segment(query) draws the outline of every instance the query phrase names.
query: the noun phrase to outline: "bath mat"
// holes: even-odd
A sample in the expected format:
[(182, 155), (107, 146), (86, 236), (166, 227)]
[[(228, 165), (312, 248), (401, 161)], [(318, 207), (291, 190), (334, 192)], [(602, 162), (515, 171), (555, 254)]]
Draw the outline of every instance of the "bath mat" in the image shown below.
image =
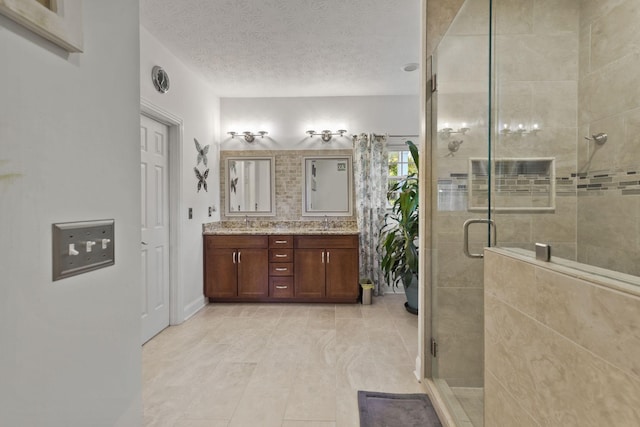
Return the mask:
[(443, 427), (429, 398), (426, 394), (398, 394), (364, 391), (358, 391), (358, 400), (360, 420), (360, 427)]

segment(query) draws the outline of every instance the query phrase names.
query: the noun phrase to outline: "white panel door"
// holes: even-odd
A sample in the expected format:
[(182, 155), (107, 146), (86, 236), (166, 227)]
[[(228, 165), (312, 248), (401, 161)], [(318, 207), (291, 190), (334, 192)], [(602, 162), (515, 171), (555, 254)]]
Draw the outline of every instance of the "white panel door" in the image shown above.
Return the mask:
[(169, 152), (168, 127), (145, 116), (141, 115), (140, 137), (141, 151), (141, 217), (142, 305), (141, 309), (142, 321), (142, 343), (147, 341), (169, 325), (169, 284), (170, 280), (169, 265), (169, 181)]

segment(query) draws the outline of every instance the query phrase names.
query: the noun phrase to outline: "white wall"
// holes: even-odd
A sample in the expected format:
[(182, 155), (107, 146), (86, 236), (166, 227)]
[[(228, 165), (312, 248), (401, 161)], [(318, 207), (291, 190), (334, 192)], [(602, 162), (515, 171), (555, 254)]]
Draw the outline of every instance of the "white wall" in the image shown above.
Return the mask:
[[(140, 63), (141, 97), (152, 104), (183, 120), (182, 172), (182, 198), (179, 202), (181, 236), (176, 244), (181, 248), (180, 268), (181, 274), (178, 281), (182, 288), (182, 318), (187, 318), (204, 305), (203, 284), (202, 223), (219, 221), (219, 148), (218, 143), (220, 102), (211, 86), (182, 63), (145, 29), (140, 27)], [(197, 155), (194, 142), (195, 137), (202, 146), (210, 145), (208, 157), (209, 174), (207, 179), (208, 191), (197, 192), (197, 180), (193, 169), (196, 165)], [(154, 65), (162, 66), (169, 74), (171, 85), (170, 89), (165, 95), (156, 91), (151, 80), (151, 71)], [(214, 204), (216, 209), (212, 217), (208, 217), (208, 208)], [(193, 208), (193, 219), (188, 219), (188, 208)], [(198, 167), (203, 172), (202, 162)]]
[[(220, 142), (221, 150), (262, 149), (266, 150), (347, 149), (353, 147), (350, 135), (362, 133), (419, 134), (420, 119), (419, 95), (413, 96), (328, 97), (258, 98), (221, 98)], [(345, 128), (348, 132), (344, 137), (334, 136), (329, 143), (323, 143), (318, 136), (310, 138), (304, 133), (311, 129), (318, 131), (328, 129), (334, 131)], [(255, 142), (250, 144), (238, 137), (232, 139), (226, 132), (233, 131), (239, 132), (248, 131), (256, 132), (262, 130), (270, 133), (264, 138), (256, 138)]]
[[(132, 426), (141, 424), (140, 286), (139, 119), (138, 3), (125, 0), (83, 2), (84, 53), (70, 55), (0, 15), (0, 172), (0, 426)], [(52, 283), (51, 227), (54, 222), (115, 218), (115, 265)]]

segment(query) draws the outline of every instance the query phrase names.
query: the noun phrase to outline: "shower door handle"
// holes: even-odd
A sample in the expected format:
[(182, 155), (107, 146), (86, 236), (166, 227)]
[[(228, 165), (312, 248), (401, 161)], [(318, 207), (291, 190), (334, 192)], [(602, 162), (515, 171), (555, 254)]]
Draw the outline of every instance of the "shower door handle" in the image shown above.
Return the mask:
[[(492, 231), (492, 240), (495, 245), (497, 239), (497, 235), (495, 221), (490, 219), (470, 219), (465, 221), (463, 227), (464, 234), (463, 241), (464, 241), (463, 246), (464, 253), (467, 257), (472, 258), (482, 258), (484, 257), (483, 253), (475, 254), (469, 252), (469, 229), (470, 225), (478, 223), (489, 224)], [(491, 240), (488, 245), (491, 246)]]

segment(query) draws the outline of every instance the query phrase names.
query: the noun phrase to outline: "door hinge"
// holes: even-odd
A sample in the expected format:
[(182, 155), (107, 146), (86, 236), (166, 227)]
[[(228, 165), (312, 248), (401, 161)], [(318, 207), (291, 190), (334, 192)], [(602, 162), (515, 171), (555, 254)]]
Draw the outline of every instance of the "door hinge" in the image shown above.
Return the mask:
[(434, 358), (437, 357), (437, 343), (435, 339), (433, 338), (431, 338), (431, 345), (430, 352), (431, 354)]

